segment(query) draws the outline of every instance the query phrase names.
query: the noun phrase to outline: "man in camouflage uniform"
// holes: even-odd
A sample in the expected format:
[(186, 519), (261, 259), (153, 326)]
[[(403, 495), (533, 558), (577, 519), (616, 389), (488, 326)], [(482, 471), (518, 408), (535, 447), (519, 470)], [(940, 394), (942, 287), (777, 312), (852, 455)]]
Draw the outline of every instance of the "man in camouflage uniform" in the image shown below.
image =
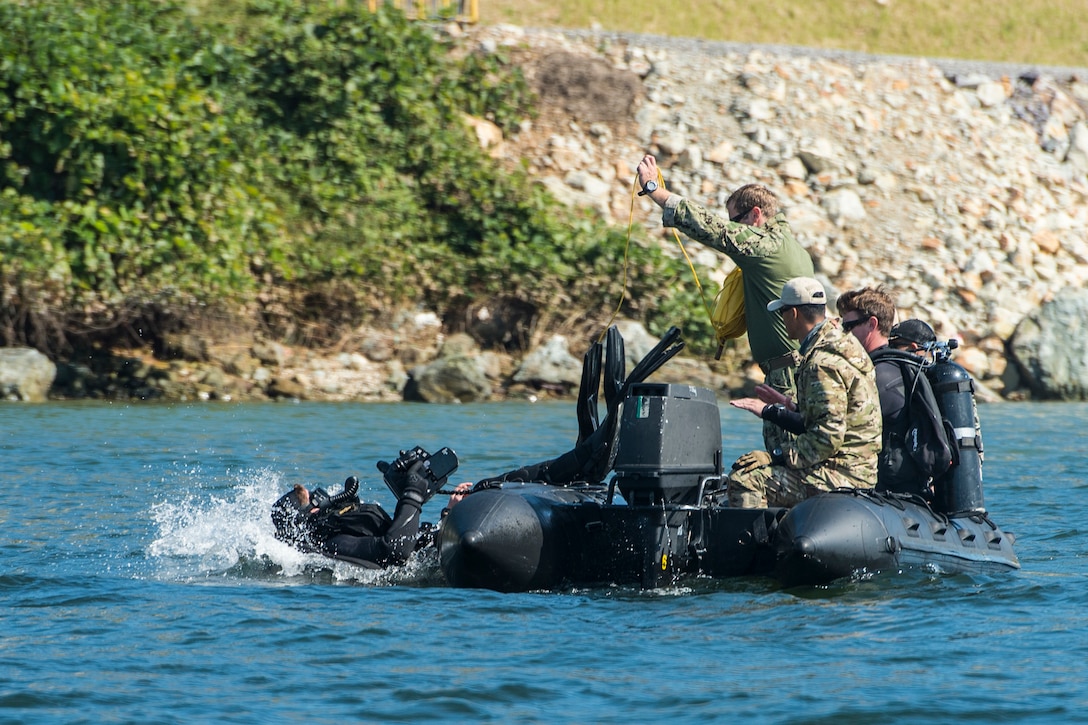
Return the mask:
[(876, 484), (878, 456), (881, 449), (882, 418), (873, 365), (867, 353), (855, 336), (843, 331), (838, 319), (826, 320), (826, 293), (817, 279), (797, 278), (785, 283), (780, 298), (768, 304), (769, 312), (780, 313), (789, 336), (801, 341), (796, 403), (764, 385), (756, 389), (761, 398), (746, 398), (730, 401), (733, 406), (747, 410), (768, 421), (797, 433), (796, 439), (770, 452), (756, 450), (738, 458), (727, 480), (727, 496), (731, 507), (756, 508), (771, 506), (791, 506), (816, 493), (840, 487), (871, 488)]
[[(667, 227), (675, 227), (692, 239), (727, 255), (742, 270), (747, 334), (753, 358), (760, 366), (765, 376), (764, 382), (785, 395), (793, 396), (797, 343), (787, 333), (780, 315), (767, 311), (767, 305), (778, 298), (786, 281), (796, 277), (811, 277), (814, 273), (812, 261), (808, 253), (796, 240), (774, 194), (763, 185), (749, 184), (738, 188), (726, 201), (727, 221), (698, 204), (658, 187), (659, 171), (654, 156), (646, 155), (638, 165), (638, 175), (644, 194), (664, 209), (662, 223)], [(768, 451), (788, 443), (792, 438), (780, 428), (767, 423), (764, 427), (764, 439)]]

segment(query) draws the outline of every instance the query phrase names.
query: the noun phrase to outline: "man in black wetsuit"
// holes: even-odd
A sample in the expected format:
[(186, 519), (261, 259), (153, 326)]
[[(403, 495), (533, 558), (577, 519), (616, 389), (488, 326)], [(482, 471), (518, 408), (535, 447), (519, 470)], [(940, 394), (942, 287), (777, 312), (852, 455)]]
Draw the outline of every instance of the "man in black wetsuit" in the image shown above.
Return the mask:
[[(896, 312), (894, 300), (883, 289), (864, 288), (843, 293), (837, 301), (843, 329), (854, 334), (869, 354), (874, 363), (883, 423), (881, 452), (878, 465), (878, 490), (926, 495), (930, 478), (944, 473), (951, 461), (951, 451), (932, 389), (923, 369), (925, 360), (907, 350), (889, 344)], [(944, 460), (943, 448), (948, 448), (948, 461)], [(928, 440), (929, 454), (922, 449)], [(923, 419), (931, 416), (933, 420), (926, 423)], [(937, 460), (929, 461), (935, 452)], [(908, 321), (925, 325), (920, 320)]]
[[(888, 340), (888, 345), (892, 348), (922, 357), (928, 361), (932, 361), (932, 349), (937, 340), (935, 332), (929, 324), (919, 319), (909, 319), (899, 323), (892, 327)], [(973, 415), (976, 444), (979, 456), (980, 462), (984, 461), (984, 455), (979, 416), (972, 398)]]
[(331, 496), (321, 488), (310, 491), (299, 483), (271, 507), (277, 538), (303, 551), (318, 553), (375, 568), (404, 564), (412, 553), (432, 541), (434, 529), (429, 525), (420, 526), (421, 508), (445, 482), (450, 471), (435, 476), (427, 453), (415, 448), (392, 464), (379, 464), (388, 485), (399, 498), (392, 518), (379, 504), (362, 504), (357, 497), (358, 481), (354, 476), (347, 479), (344, 492)]

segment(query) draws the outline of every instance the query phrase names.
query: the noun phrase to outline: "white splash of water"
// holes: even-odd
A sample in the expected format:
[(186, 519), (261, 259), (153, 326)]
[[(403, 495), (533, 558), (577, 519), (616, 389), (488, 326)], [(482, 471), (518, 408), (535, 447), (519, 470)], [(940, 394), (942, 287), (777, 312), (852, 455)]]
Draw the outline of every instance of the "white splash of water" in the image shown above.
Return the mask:
[[(200, 491), (208, 485), (200, 480), (190, 480), (187, 491), (152, 506), (151, 516), (158, 533), (148, 548), (148, 556), (155, 560), (158, 576), (173, 580), (207, 579), (213, 577), (234, 577), (279, 580), (301, 577), (310, 582), (316, 572), (331, 572), (332, 581), (375, 585), (436, 583), (437, 559), (432, 552), (417, 552), (406, 566), (381, 571), (333, 560), (318, 554), (304, 553), (276, 539), (270, 513), (271, 504), (292, 487), (280, 472), (268, 469), (229, 473), (232, 482), (224, 493), (222, 479), (214, 483), (215, 493)], [(176, 491), (185, 485), (174, 485)]]

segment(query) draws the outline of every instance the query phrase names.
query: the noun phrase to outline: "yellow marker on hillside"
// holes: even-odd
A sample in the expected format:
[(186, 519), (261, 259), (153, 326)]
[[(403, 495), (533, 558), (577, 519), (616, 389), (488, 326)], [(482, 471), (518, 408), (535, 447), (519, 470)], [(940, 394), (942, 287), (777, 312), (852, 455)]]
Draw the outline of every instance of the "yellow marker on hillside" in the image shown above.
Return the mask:
[(478, 0), (368, 0), (368, 7), (371, 12), (376, 12), (380, 3), (392, 6), (403, 11), (407, 17), (422, 20), (450, 17), (460, 22), (473, 23), (478, 22)]

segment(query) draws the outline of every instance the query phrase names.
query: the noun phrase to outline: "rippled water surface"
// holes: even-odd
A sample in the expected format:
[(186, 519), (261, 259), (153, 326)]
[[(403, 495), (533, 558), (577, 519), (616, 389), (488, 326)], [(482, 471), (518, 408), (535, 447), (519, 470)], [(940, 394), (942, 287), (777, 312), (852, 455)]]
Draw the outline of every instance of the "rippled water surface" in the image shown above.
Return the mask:
[[(816, 589), (783, 591), (766, 580), (691, 580), (665, 592), (615, 588), (507, 595), (445, 587), (433, 553), (392, 572), (368, 572), (296, 553), (273, 539), (267, 506), (295, 481), (337, 490), (346, 475), (357, 474), (365, 497), (392, 506), (374, 465), (413, 445), (455, 448), (463, 461), (457, 477), (467, 481), (556, 455), (571, 446), (576, 430), (572, 403), (507, 403), (459, 406), (298, 404), (182, 405), (57, 404), (0, 406), (0, 480), (8, 487), (0, 516), (0, 722), (79, 723), (454, 721), (619, 722), (688, 721), (826, 723), (1065, 722), (1088, 713), (1088, 508), (1084, 475), (1088, 405), (992, 405), (981, 408), (986, 448), (986, 502), (995, 522), (1015, 534), (1023, 571), (991, 576), (947, 576), (912, 571)], [(759, 446), (758, 423), (750, 415), (724, 408), (725, 457)], [(436, 519), (444, 501), (435, 498), (424, 509), (425, 518)]]

